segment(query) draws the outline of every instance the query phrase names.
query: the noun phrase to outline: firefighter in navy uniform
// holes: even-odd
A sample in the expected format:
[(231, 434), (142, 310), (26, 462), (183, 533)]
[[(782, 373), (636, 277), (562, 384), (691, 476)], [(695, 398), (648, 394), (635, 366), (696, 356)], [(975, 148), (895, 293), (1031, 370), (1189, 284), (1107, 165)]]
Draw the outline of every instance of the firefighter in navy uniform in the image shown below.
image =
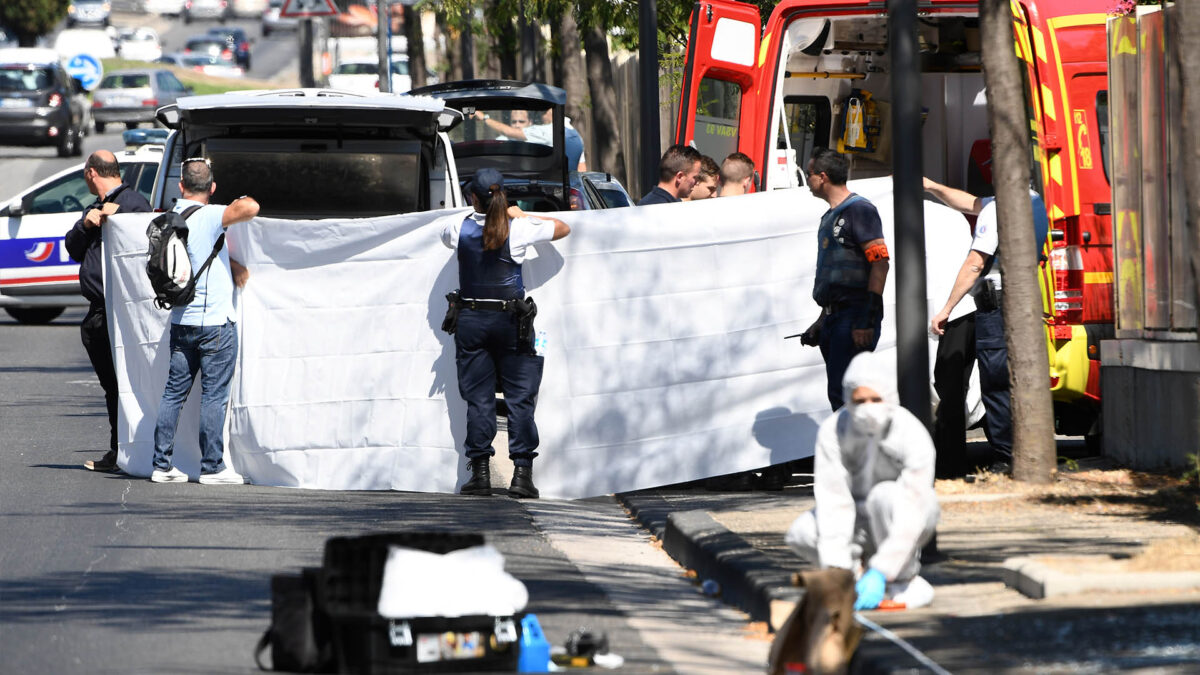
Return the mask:
[(845, 156), (826, 148), (816, 148), (808, 166), (808, 181), (811, 192), (829, 203), (830, 208), (822, 217), (818, 233), (819, 248), (812, 299), (823, 308), (820, 317), (801, 336), (802, 344), (819, 346), (826, 365), (828, 382), (827, 395), (834, 411), (843, 406), (842, 378), (851, 360), (858, 353), (874, 350), (879, 340), (883, 313), (883, 293), (889, 268), (889, 257), (878, 212), (870, 201), (849, 191), (846, 186), (850, 166)]
[(494, 454), (493, 441), (497, 430), (495, 396), (497, 379), (508, 409), (509, 454), (515, 468), (508, 496), (534, 498), (539, 496), (532, 477), (532, 464), (539, 442), (534, 413), (543, 370), (543, 357), (535, 353), (533, 323), (536, 307), (531, 299), (526, 299), (521, 267), (528, 249), (534, 244), (562, 239), (571, 229), (558, 219), (528, 216), (517, 205), (508, 205), (502, 173), (489, 167), (478, 171), (467, 188), (476, 209), (461, 222), (450, 223), (442, 233), (443, 243), (457, 251), (460, 289), (448, 297), (450, 306), (443, 329), (455, 335), (456, 360), (460, 393), (467, 404), (467, 430), (465, 449), (472, 477), (459, 491), (467, 495), (490, 495), (490, 458)]

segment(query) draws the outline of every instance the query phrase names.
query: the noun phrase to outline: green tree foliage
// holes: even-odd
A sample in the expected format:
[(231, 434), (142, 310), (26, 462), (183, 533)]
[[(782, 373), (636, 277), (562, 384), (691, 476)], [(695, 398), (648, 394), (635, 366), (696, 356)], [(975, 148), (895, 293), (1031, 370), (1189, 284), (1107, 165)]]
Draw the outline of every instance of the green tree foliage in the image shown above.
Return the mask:
[(0, 23), (14, 32), (22, 46), (33, 46), (38, 38), (47, 33), (60, 21), (66, 17), (69, 0), (4, 0), (0, 5)]

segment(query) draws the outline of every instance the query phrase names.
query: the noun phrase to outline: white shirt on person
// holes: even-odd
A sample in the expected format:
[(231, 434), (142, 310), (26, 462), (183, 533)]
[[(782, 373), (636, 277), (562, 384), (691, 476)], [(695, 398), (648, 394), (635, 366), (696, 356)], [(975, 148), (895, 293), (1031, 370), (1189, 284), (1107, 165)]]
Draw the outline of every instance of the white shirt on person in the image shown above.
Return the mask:
[[(538, 243), (551, 242), (554, 236), (555, 224), (552, 220), (544, 220), (534, 215), (510, 219), (508, 241), (510, 254), (514, 263), (521, 264), (526, 260), (528, 247)], [(463, 221), (456, 219), (444, 227), (441, 236), (442, 242), (449, 248), (456, 249)], [(486, 220), (486, 214), (473, 211), (469, 216), (482, 227)]]

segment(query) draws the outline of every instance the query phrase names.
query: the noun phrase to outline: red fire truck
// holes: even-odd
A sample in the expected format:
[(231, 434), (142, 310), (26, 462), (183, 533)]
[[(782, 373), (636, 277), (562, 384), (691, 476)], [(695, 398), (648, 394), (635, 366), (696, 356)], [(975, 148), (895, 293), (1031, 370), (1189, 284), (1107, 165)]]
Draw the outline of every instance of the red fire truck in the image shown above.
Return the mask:
[[(887, 3), (883, 0), (781, 0), (764, 25), (756, 6), (727, 0), (695, 3), (675, 142), (690, 143), (719, 161), (735, 150), (749, 155), (761, 172), (759, 189), (785, 189), (803, 186), (802, 168), (814, 147), (834, 147), (851, 154), (853, 178), (891, 175), (890, 65), (887, 44)], [(1011, 3), (1017, 51), (1024, 64), (1035, 182), (1044, 199), (1051, 224), (1040, 272), (1052, 388), (1058, 432), (1071, 435), (1099, 433), (1099, 339), (1113, 335), (1111, 203), (1107, 161), (1108, 111), (1105, 19), (1110, 0), (1015, 0)], [(976, 2), (960, 0), (921, 0), (919, 30), (923, 116), (922, 146), (926, 176), (979, 195), (990, 194), (990, 146)]]

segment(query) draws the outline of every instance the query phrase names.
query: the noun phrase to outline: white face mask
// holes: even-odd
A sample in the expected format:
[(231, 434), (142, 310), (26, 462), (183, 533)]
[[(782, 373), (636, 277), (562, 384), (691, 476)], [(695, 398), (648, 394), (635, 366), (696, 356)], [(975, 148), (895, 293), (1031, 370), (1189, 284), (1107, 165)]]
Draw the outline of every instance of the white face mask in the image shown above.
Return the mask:
[(890, 422), (892, 415), (892, 410), (886, 403), (878, 402), (868, 402), (859, 404), (853, 404), (851, 412), (851, 418), (855, 429), (864, 435), (879, 439)]

